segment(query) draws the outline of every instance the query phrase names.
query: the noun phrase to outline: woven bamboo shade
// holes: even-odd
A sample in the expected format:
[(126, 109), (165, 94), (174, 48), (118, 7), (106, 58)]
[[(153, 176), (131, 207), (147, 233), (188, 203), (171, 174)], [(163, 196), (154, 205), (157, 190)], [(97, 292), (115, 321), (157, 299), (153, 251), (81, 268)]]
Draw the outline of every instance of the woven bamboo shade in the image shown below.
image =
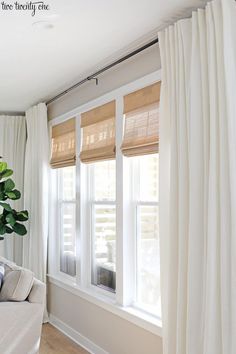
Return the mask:
[(160, 83), (158, 83), (144, 88), (128, 95), (124, 97), (124, 103), (125, 125), (123, 142), (121, 148), (123, 155), (128, 156), (133, 156), (149, 154), (158, 152), (159, 142), (159, 111), (160, 89)]
[(52, 168), (60, 168), (75, 165), (76, 157), (75, 131), (75, 118), (71, 119), (67, 121), (52, 127), (52, 144), (51, 159), (50, 163)]
[(96, 108), (90, 111), (86, 112), (81, 115), (81, 126), (83, 135), (82, 146), (82, 150), (80, 154), (80, 158), (82, 162), (86, 163), (90, 163), (103, 160), (115, 159), (115, 100), (102, 106)]

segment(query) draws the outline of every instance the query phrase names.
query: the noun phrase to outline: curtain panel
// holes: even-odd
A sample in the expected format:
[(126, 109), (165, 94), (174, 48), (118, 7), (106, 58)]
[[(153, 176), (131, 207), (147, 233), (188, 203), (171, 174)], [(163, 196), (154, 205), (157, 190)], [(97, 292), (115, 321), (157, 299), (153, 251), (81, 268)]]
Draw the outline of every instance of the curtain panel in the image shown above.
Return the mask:
[(159, 33), (162, 68), (162, 76), (160, 126), (160, 232), (163, 338), (164, 354), (234, 354), (236, 350), (236, 227), (235, 219), (236, 201), (236, 47), (235, 29), (236, 9), (234, 0), (216, 0), (207, 4), (206, 8), (193, 12), (192, 18), (179, 21), (174, 25)]
[[(24, 116), (12, 116), (2, 115), (0, 118), (0, 156), (2, 156), (4, 161), (8, 163), (9, 168), (14, 171), (13, 178), (16, 184), (16, 188), (20, 190), (22, 195), (21, 199), (13, 202), (12, 203), (16, 209), (23, 210), (24, 206), (24, 162), (25, 156), (26, 134), (26, 124)], [(23, 264), (22, 263), (23, 243), (22, 237), (15, 234), (10, 235), (6, 235), (4, 241), (0, 241), (0, 246), (1, 254), (8, 259), (15, 262), (19, 265)]]
[[(28, 233), (23, 239), (23, 266), (33, 271), (36, 277), (46, 283), (47, 250), (48, 228), (48, 196), (49, 190), (48, 186), (49, 180), (49, 142), (47, 118), (47, 109), (45, 103), (41, 103), (26, 111), (27, 137), (25, 160), (24, 191), (25, 207), (29, 212), (29, 219), (27, 227)], [(44, 322), (47, 322), (47, 314), (45, 310)]]

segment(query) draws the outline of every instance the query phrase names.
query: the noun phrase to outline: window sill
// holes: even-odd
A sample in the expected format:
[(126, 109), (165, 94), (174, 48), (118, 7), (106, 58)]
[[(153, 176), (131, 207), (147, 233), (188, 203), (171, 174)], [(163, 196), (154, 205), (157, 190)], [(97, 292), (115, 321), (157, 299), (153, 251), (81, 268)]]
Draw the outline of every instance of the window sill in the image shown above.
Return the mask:
[(161, 320), (140, 310), (133, 307), (124, 307), (117, 304), (113, 299), (103, 295), (95, 292), (89, 289), (83, 289), (74, 282), (63, 277), (52, 275), (48, 275), (48, 281), (53, 284), (90, 302), (120, 317), (150, 332), (161, 337), (162, 335), (162, 327)]

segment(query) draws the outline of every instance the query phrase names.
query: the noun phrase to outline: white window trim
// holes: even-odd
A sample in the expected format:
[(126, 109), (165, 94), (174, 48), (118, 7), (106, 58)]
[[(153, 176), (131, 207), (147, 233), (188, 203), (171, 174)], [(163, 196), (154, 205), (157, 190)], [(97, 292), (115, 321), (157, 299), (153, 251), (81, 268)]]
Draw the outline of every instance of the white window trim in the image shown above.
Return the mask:
[(47, 274), (47, 276), (49, 283), (53, 284), (91, 303), (124, 319), (162, 338), (162, 324), (160, 319), (156, 317), (150, 315), (140, 310), (133, 307), (124, 307), (119, 305), (112, 299), (108, 297), (101, 294), (97, 294), (95, 296), (94, 292), (89, 289), (83, 289), (77, 284), (68, 280), (67, 277), (61, 277), (54, 275)]
[[(135, 265), (135, 277), (138, 273), (137, 263), (138, 249), (141, 233), (140, 224), (138, 228), (138, 220), (140, 219), (139, 215), (140, 211), (140, 207), (145, 206), (151, 206), (158, 207), (160, 202), (154, 201), (140, 200), (140, 173), (139, 175), (140, 167), (138, 160), (134, 160), (130, 162), (131, 174), (131, 203), (133, 212), (134, 224), (135, 229), (132, 234), (135, 236), (134, 244), (133, 246), (135, 250), (135, 261), (134, 259)], [(135, 282), (133, 297), (134, 301), (132, 305), (135, 309), (145, 312), (147, 311), (137, 300), (137, 279), (136, 277)]]
[[(63, 122), (73, 117), (79, 117), (81, 113), (83, 113), (113, 100), (117, 100), (118, 97), (122, 97), (130, 93), (140, 89), (144, 87), (155, 83), (156, 82), (161, 81), (161, 70), (159, 70), (154, 72), (132, 82), (128, 84), (122, 86), (108, 93), (101, 96), (82, 105), (77, 107), (72, 110), (61, 115), (49, 121), (49, 130), (53, 126)], [(123, 106), (122, 108), (122, 118), (123, 116)]]
[(88, 273), (88, 288), (98, 294), (100, 294), (108, 297), (114, 300), (116, 299), (116, 295), (114, 292), (107, 290), (103, 289), (100, 287), (93, 284), (92, 283), (92, 276), (91, 278), (92, 270), (92, 249), (94, 234), (94, 225), (95, 227), (94, 218), (94, 209), (96, 205), (102, 206), (114, 206), (116, 210), (117, 205), (116, 204), (116, 200), (112, 201), (97, 201), (95, 200), (94, 181), (94, 170), (91, 171), (91, 169), (87, 169), (89, 175), (87, 177), (88, 190), (87, 197), (87, 210), (89, 222), (89, 227), (88, 231), (90, 236), (89, 239), (89, 264), (87, 269)]
[[(156, 334), (161, 335), (161, 320), (148, 314), (134, 307), (133, 301), (135, 292), (135, 279), (132, 280), (131, 274), (134, 274), (135, 259), (129, 256), (135, 253), (130, 251), (135, 247), (135, 237), (125, 237), (125, 235), (135, 235), (133, 228), (134, 223), (131, 222), (133, 216), (131, 209), (128, 194), (129, 180), (130, 176), (124, 175), (128, 170), (127, 161), (123, 156), (119, 147), (121, 146), (123, 134), (123, 97), (127, 94), (152, 84), (161, 80), (161, 72), (160, 70), (143, 77), (106, 94), (54, 119), (49, 122), (49, 128), (66, 120), (72, 117), (76, 117), (76, 124), (77, 130), (76, 141), (77, 151), (76, 174), (80, 177), (76, 179), (76, 194), (77, 212), (76, 217), (77, 245), (77, 275), (75, 279), (58, 271), (55, 253), (55, 245), (58, 246), (57, 227), (53, 221), (57, 216), (55, 205), (57, 193), (52, 185), (51, 191), (52, 195), (51, 210), (53, 210), (52, 221), (50, 225), (49, 252), (49, 281), (59, 286), (124, 318)], [(117, 259), (116, 295), (110, 293), (90, 284), (91, 264), (90, 253), (90, 240), (86, 237), (82, 237), (90, 228), (89, 216), (86, 210), (88, 190), (87, 181), (87, 169), (79, 160), (81, 141), (80, 121), (82, 113), (109, 102), (116, 99), (116, 169), (117, 173), (116, 184), (116, 206), (117, 210), (116, 217), (117, 233), (119, 236), (116, 241)], [(125, 209), (125, 214), (130, 213), (130, 218), (123, 218)], [(52, 171), (52, 175), (55, 179), (55, 171)], [(119, 178), (122, 174), (123, 178)]]
[[(58, 247), (57, 249), (61, 251), (62, 234), (63, 226), (62, 211), (63, 205), (68, 204), (74, 204), (76, 207), (76, 199), (63, 199), (62, 195), (60, 192), (61, 188), (62, 190), (61, 181), (62, 183), (61, 176), (61, 171), (59, 170), (56, 179), (57, 177), (57, 184), (56, 182), (57, 188), (57, 207), (60, 223), (57, 225), (58, 229), (58, 235), (60, 235), (60, 237), (58, 237)], [(61, 266), (61, 256), (60, 252), (57, 252), (57, 266), (58, 272), (64, 276), (69, 280), (73, 280), (75, 278), (74, 277), (70, 275), (65, 273), (60, 270)]]

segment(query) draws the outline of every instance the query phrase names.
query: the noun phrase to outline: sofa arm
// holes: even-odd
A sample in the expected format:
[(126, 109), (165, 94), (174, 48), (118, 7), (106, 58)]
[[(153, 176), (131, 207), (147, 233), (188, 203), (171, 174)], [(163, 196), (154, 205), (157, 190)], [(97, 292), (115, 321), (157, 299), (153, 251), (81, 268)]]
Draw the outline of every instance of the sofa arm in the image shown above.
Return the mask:
[(28, 297), (28, 301), (31, 303), (35, 303), (44, 304), (46, 297), (46, 285), (42, 282), (37, 279), (34, 279), (33, 285), (31, 289), (30, 293)]

